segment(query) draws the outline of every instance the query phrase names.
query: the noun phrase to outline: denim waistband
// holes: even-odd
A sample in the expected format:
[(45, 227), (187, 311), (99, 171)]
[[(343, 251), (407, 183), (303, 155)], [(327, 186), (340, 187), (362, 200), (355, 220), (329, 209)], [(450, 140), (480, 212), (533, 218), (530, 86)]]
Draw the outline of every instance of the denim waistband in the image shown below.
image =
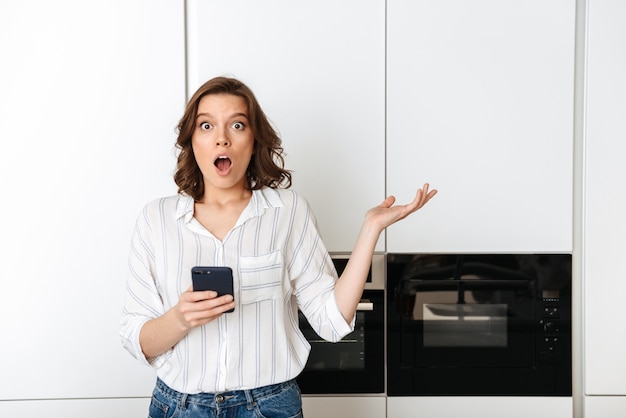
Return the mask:
[(159, 391), (164, 395), (184, 405), (189, 404), (195, 404), (202, 405), (214, 408), (223, 408), (246, 404), (253, 405), (255, 400), (259, 400), (265, 397), (274, 395), (295, 384), (295, 379), (280, 383), (247, 390), (239, 390), (214, 393), (208, 393), (188, 394), (179, 392), (169, 387), (158, 377), (155, 389)]

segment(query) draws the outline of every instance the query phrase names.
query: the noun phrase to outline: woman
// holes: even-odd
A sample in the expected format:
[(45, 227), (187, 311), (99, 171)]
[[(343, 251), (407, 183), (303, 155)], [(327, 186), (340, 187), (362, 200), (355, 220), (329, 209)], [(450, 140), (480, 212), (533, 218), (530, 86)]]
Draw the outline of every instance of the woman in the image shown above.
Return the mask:
[[(124, 346), (139, 360), (155, 368), (158, 377), (150, 408), (151, 418), (170, 416), (177, 410), (177, 417), (244, 416), (302, 417), (300, 392), (294, 379), (304, 369), (310, 347), (298, 329), (297, 309), (301, 309), (318, 334), (333, 343), (353, 330), (356, 307), (361, 297), (376, 242), (383, 229), (422, 207), (437, 192), (424, 185), (410, 204), (394, 206), (393, 196), (367, 212), (350, 259), (340, 279), (319, 236), (314, 218), (306, 201), (290, 190), (291, 176), (284, 166), (280, 139), (267, 119), (250, 89), (238, 80), (218, 76), (201, 86), (190, 100), (178, 128), (178, 166), (174, 177), (180, 193), (148, 203), (138, 218), (131, 245), (127, 298), (123, 313), (121, 333)], [(190, 269), (198, 265), (232, 267), (234, 279), (234, 295), (217, 296), (213, 291), (192, 291)]]

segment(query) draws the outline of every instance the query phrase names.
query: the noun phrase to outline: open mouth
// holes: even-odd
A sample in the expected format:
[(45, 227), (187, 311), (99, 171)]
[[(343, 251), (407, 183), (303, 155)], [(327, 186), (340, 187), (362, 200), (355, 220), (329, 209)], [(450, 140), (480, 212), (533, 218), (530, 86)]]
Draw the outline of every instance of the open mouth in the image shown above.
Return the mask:
[(232, 165), (232, 161), (228, 157), (224, 156), (219, 156), (214, 162), (215, 167), (221, 172), (226, 172), (231, 166)]

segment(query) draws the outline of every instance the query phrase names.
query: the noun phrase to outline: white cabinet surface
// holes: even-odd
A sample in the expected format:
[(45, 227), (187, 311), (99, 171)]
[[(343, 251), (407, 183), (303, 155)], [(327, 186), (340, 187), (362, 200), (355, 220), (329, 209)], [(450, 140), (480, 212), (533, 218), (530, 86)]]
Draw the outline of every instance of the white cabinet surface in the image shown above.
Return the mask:
[(167, 0), (118, 0), (91, 2), (76, 0), (17, 0), (0, 2), (0, 50), (2, 54), (2, 76), (0, 80), (0, 140), (2, 144), (0, 182), (4, 200), (0, 208), (1, 253), (0, 272), (0, 417), (29, 416), (124, 416), (120, 414), (97, 415), (97, 408), (74, 415), (40, 407), (43, 403), (16, 400), (95, 398), (149, 396), (155, 379), (153, 371), (135, 361), (123, 349), (118, 334), (131, 233), (142, 206), (153, 198), (177, 192), (173, 181), (175, 128), (184, 108), (184, 3)]
[(312, 396), (303, 396), (303, 413), (306, 418), (329, 418), (333, 417), (350, 418), (384, 418), (386, 415), (386, 398), (377, 396), (348, 397)]
[[(332, 251), (351, 251), (366, 210), (379, 204), (384, 198), (385, 0), (303, 1), (277, 0), (260, 2), (252, 0), (220, 1), (205, 1), (191, 0), (188, 4), (188, 94), (192, 93), (205, 81), (215, 76), (227, 75), (241, 79), (253, 90), (265, 112), (278, 130), (286, 153), (286, 166), (293, 171), (293, 188), (309, 201), (316, 216), (326, 246)], [(376, 250), (384, 250), (382, 237)]]
[(10, 401), (0, 402), (0, 417), (21, 418), (45, 417), (50, 418), (108, 418), (113, 417), (128, 418), (143, 417), (147, 416), (150, 402), (150, 398), (123, 398), (119, 399), (60, 399), (34, 400), (26, 402), (22, 401)]
[(626, 416), (626, 396), (586, 396), (584, 403), (584, 418), (622, 418)]
[(454, 417), (473, 418), (569, 418), (573, 416), (572, 398), (568, 397), (434, 397), (388, 397), (387, 402), (387, 418), (419, 418), (423, 417), (434, 418), (450, 418)]
[[(626, 289), (622, 262), (626, 253), (626, 163), (626, 24), (626, 0), (608, 1), (590, 0), (588, 18), (587, 91), (585, 156), (584, 237), (584, 262), (583, 269), (584, 291), (584, 359), (585, 393), (592, 395), (626, 395), (626, 334), (624, 326), (624, 297)], [(621, 416), (626, 416), (626, 409), (621, 409)]]
[(572, 250), (573, 129), (575, 0), (475, 0), (427, 0), (416, 2), (388, 0), (387, 78), (387, 192), (406, 200), (413, 196), (415, 188), (426, 181), (439, 190), (438, 196), (419, 214), (389, 228), (387, 232), (387, 250), (391, 252), (568, 252)]

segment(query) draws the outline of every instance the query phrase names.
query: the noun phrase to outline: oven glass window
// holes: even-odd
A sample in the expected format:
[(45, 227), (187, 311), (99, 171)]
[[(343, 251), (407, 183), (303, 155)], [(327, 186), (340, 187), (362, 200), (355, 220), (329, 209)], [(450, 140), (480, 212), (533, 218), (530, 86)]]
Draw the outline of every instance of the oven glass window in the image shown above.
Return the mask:
[(363, 312), (357, 312), (355, 330), (336, 343), (331, 343), (320, 338), (311, 327), (302, 313), (300, 313), (300, 327), (305, 337), (311, 345), (311, 351), (306, 365), (305, 370), (365, 370), (365, 330), (364, 330), (365, 318)]
[(423, 341), (424, 347), (507, 347), (507, 304), (475, 304), (437, 303), (422, 303), (422, 318), (424, 322)]
[(385, 388), (384, 371), (384, 290), (365, 290), (357, 311), (354, 331), (350, 333), (336, 343), (327, 342), (319, 337), (301, 312), (299, 312), (299, 326), (304, 336), (311, 346), (309, 357), (303, 371), (298, 377), (298, 383), (303, 393), (311, 394), (366, 393), (383, 393)]

